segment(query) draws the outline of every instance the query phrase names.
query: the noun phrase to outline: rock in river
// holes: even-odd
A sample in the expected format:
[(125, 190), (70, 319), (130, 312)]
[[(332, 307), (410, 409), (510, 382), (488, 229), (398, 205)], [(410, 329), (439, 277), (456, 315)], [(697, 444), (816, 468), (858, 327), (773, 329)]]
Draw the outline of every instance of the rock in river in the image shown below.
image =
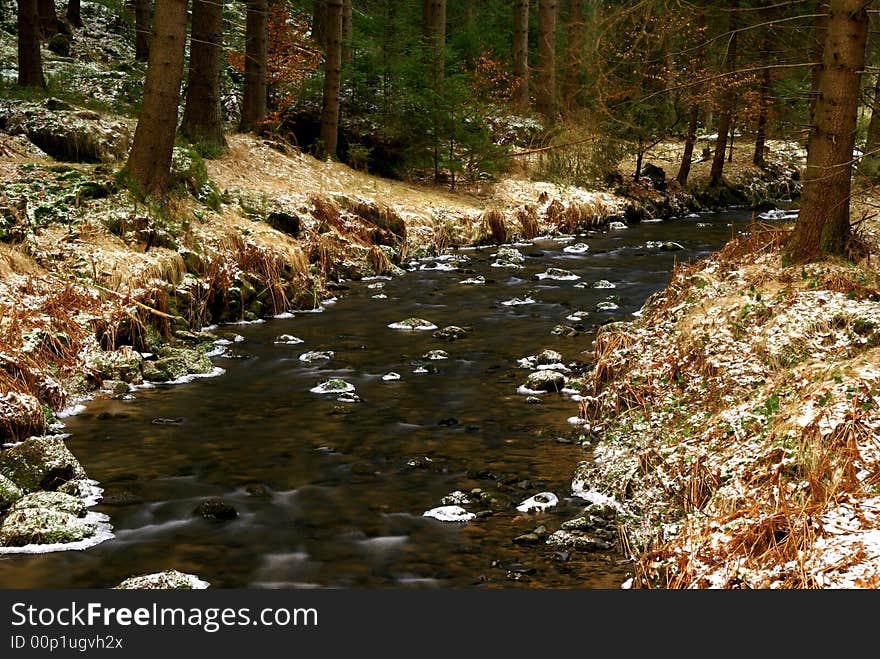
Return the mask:
[(182, 573), (175, 570), (171, 570), (163, 572), (137, 576), (129, 578), (118, 585), (114, 589), (128, 589), (132, 590), (143, 589), (151, 590), (166, 589), (176, 590), (189, 589), (205, 589), (209, 587), (209, 583), (192, 574)]
[(566, 380), (565, 376), (560, 372), (551, 370), (542, 370), (531, 373), (528, 377), (524, 386), (531, 391), (535, 391), (558, 392), (562, 390), (565, 384)]
[(442, 340), (451, 342), (463, 338), (469, 334), (471, 328), (464, 328), (457, 326), (449, 325), (433, 333), (433, 337)]
[(414, 330), (428, 331), (437, 329), (437, 325), (434, 324), (427, 320), (418, 318), (411, 317), (388, 325), (388, 327), (393, 329)]
[(543, 492), (533, 496), (519, 504), (516, 509), (521, 512), (541, 512), (558, 505), (559, 498), (552, 492)]
[(49, 544), (77, 542), (93, 536), (97, 530), (94, 523), (70, 513), (50, 508), (23, 508), (8, 513), (0, 526), (0, 546), (19, 547), (34, 544)]
[(475, 514), (468, 512), (460, 506), (456, 505), (447, 505), (434, 508), (423, 513), (424, 517), (431, 517), (440, 521), (451, 522), (464, 522), (469, 521), (475, 518)]
[(235, 519), (238, 515), (238, 511), (232, 506), (219, 497), (211, 497), (204, 500), (194, 509), (193, 514), (203, 517), (206, 519), (219, 521)]

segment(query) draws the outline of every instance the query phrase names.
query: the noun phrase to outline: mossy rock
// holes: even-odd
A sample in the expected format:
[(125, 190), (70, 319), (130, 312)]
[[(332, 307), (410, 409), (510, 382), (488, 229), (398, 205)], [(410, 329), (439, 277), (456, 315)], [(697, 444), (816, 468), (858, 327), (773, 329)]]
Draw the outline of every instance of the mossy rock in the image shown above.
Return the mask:
[(0, 453), (0, 474), (4, 475), (19, 487), (26, 491), (41, 490), (54, 490), (70, 480), (86, 478), (85, 470), (58, 436), (44, 436), (42, 437), (32, 437)]
[(557, 392), (562, 390), (565, 385), (566, 379), (564, 375), (556, 371), (548, 370), (542, 370), (531, 373), (525, 384), (526, 388), (535, 391)]
[(93, 536), (96, 531), (96, 525), (70, 513), (46, 508), (25, 508), (7, 513), (0, 525), (0, 546), (18, 547), (33, 544), (49, 544), (77, 542)]
[(40, 508), (64, 512), (79, 517), (85, 517), (86, 507), (82, 499), (62, 492), (40, 491), (26, 495), (13, 504), (9, 511), (9, 514), (26, 509)]
[(115, 587), (115, 589), (134, 590), (154, 590), (167, 589), (176, 590), (205, 589), (210, 585), (195, 575), (183, 573), (175, 570), (170, 570), (165, 572), (136, 576), (125, 580)]
[(213, 370), (213, 363), (203, 352), (197, 349), (164, 347), (159, 350), (159, 360), (143, 361), (143, 379), (154, 382), (166, 382), (174, 380), (189, 374), (207, 374)]
[(54, 111), (47, 107), (37, 109), (27, 108), (26, 134), (31, 142), (56, 159), (71, 162), (115, 162), (127, 156), (132, 137), (128, 126), (121, 122), (103, 121), (100, 116), (90, 112), (75, 109)]
[(101, 380), (117, 380), (138, 383), (141, 379), (141, 373), (144, 360), (140, 353), (128, 347), (124, 347), (117, 350), (98, 353), (92, 360), (92, 366), (96, 369)]
[(5, 509), (21, 498), (23, 494), (21, 489), (12, 481), (4, 475), (0, 474), (0, 510)]

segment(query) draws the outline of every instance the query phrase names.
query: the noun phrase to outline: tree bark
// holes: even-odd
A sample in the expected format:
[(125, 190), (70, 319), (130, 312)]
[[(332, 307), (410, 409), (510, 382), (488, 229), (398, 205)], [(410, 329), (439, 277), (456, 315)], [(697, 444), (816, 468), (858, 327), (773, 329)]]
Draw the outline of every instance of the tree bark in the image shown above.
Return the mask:
[(17, 15), (17, 31), (18, 85), (25, 87), (45, 88), (45, 79), (43, 73), (40, 46), (40, 23), (37, 0), (18, 0)]
[(814, 26), (810, 51), (810, 61), (815, 63), (811, 68), (810, 120), (812, 125), (816, 101), (818, 97), (819, 80), (822, 69), (823, 52), (827, 35), (829, 16), (829, 2), (825, 0), (816, 0)]
[(68, 2), (65, 15), (68, 22), (74, 27), (81, 28), (84, 26), (81, 16), (81, 0), (68, 0)]
[(549, 120), (553, 118), (555, 112), (556, 98), (556, 64), (555, 60), (557, 15), (557, 0), (539, 0), (538, 57), (536, 88), (536, 105), (539, 112), (545, 119)]
[(350, 64), (353, 60), (353, 48), (352, 44), (353, 30), (353, 23), (352, 25), (353, 13), (352, 0), (343, 0), (342, 27), (342, 60), (343, 64)]
[(527, 109), (529, 102), (529, 81), (528, 48), (529, 4), (529, 0), (517, 0), (514, 7), (513, 71), (515, 79), (515, 85), (512, 98), (514, 105), (521, 111)]
[(312, 38), (322, 51), (326, 48), (326, 24), (327, 20), (326, 11), (327, 0), (313, 0), (312, 23)]
[(343, 0), (327, 0), (326, 29), (326, 49), (325, 70), (320, 131), (324, 157), (335, 158), (337, 150), (339, 117), (339, 100), (340, 76), (342, 53), (342, 28)]
[(875, 182), (880, 176), (880, 74), (876, 74), (872, 97), (870, 98), (871, 116), (868, 126), (864, 154), (859, 164), (859, 172)]
[(207, 147), (207, 154), (224, 150), (226, 146), (223, 130), (220, 93), (220, 80), (223, 45), (223, 0), (193, 0), (191, 27), (190, 55), (185, 107), (181, 127), (182, 132), (192, 140)]
[(581, 89), (581, 73), (583, 66), (581, 54), (582, 53), (584, 29), (583, 0), (569, 0), (569, 11), (567, 27), (567, 41), (565, 69), (566, 73), (565, 82), (564, 102), (566, 110), (573, 110), (578, 104), (578, 95)]
[[(759, 113), (757, 121), (755, 144), (753, 158), (753, 164), (759, 167), (765, 167), (764, 153), (766, 144), (768, 120), (770, 105), (770, 91), (771, 75), (769, 67), (762, 70), (759, 97)], [(769, 47), (769, 42), (765, 42), (764, 53)]]
[(144, 87), (143, 101), (127, 166), (128, 173), (140, 193), (149, 196), (157, 196), (167, 191), (177, 122), (177, 112), (182, 78), (186, 35), (187, 0), (156, 0), (153, 32), (151, 36), (151, 50)]
[[(696, 134), (701, 109), (699, 99), (703, 86), (696, 86), (693, 91), (688, 119), (688, 124), (682, 158), (676, 179), (682, 187), (686, 186), (693, 160), (693, 153), (696, 142)], [(705, 57), (705, 49), (704, 45), (706, 20), (705, 9), (705, 1), (701, 0), (697, 20), (696, 38), (699, 45), (697, 51), (695, 63), (696, 74), (701, 76)]]
[(267, 111), (267, 61), (268, 57), (267, 32), (267, 15), (268, 9), (267, 0), (247, 0), (245, 52), (245, 68), (242, 112), (240, 130), (246, 132), (255, 130), (264, 119)]
[(815, 109), (815, 120), (811, 127), (801, 206), (788, 252), (790, 259), (796, 262), (803, 262), (829, 255), (845, 255), (851, 231), (849, 213), (852, 164), (861, 76), (865, 61), (868, 26), (868, 0), (831, 0)]
[(445, 69), (444, 49), (446, 44), (446, 32), (447, 4), (446, 0), (432, 0), (431, 5), (431, 30), (435, 81), (439, 81), (444, 77)]
[(149, 38), (151, 31), (151, 9), (150, 0), (134, 0), (135, 16), (135, 56), (136, 60), (146, 62), (149, 58)]
[(56, 34), (60, 31), (60, 27), (54, 2), (54, 0), (38, 0), (38, 8), (41, 36), (44, 40)]
[[(726, 153), (727, 139), (731, 128), (735, 93), (733, 89), (733, 78), (731, 75), (724, 83), (726, 91), (724, 92), (723, 105), (719, 114), (716, 144), (710, 174), (709, 186), (716, 186), (721, 184)], [(730, 34), (724, 67), (725, 73), (732, 74), (736, 69), (738, 33), (738, 18), (739, 0), (731, 0), (729, 8), (729, 15), (728, 30)]]

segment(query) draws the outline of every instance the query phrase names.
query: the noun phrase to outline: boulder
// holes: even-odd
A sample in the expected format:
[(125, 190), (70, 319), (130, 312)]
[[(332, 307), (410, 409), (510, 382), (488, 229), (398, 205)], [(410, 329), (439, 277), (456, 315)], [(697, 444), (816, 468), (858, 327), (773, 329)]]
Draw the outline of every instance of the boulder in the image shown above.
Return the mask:
[(451, 342), (463, 338), (469, 334), (471, 328), (464, 328), (457, 326), (449, 325), (433, 333), (432, 337), (442, 340)]
[(54, 491), (39, 491), (24, 496), (15, 503), (9, 510), (9, 514), (23, 510), (36, 508), (53, 510), (70, 514), (79, 517), (85, 517), (86, 507), (84, 502), (81, 498), (60, 492)]
[(23, 508), (6, 514), (0, 526), (0, 546), (17, 547), (34, 544), (49, 544), (77, 542), (93, 536), (96, 531), (96, 524), (70, 513), (48, 508)]
[(37, 489), (54, 490), (70, 480), (86, 478), (85, 470), (58, 436), (32, 437), (0, 453), (0, 473), (25, 491), (32, 491)]
[(209, 520), (217, 521), (230, 520), (238, 517), (238, 513), (236, 509), (221, 498), (217, 497), (211, 497), (204, 500), (194, 509), (193, 514), (197, 515)]
[(150, 590), (171, 589), (169, 590), (208, 589), (209, 583), (192, 574), (182, 573), (175, 570), (170, 570), (165, 572), (142, 575), (128, 578), (116, 586), (115, 589), (121, 589), (136, 590), (141, 589)]
[(535, 391), (558, 392), (564, 387), (566, 380), (564, 374), (553, 370), (542, 370), (531, 373), (528, 377), (525, 384), (525, 388)]
[(17, 485), (4, 475), (0, 474), (0, 510), (5, 509), (22, 497), (22, 491)]

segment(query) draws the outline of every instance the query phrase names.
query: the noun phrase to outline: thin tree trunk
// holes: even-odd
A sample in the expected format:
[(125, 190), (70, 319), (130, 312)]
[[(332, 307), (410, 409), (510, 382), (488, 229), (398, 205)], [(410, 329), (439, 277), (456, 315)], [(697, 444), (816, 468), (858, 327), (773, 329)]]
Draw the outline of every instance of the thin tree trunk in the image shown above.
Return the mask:
[(352, 21), (353, 13), (352, 0), (343, 0), (342, 29), (342, 60), (343, 64), (350, 64), (353, 60), (353, 49), (352, 45), (353, 29)]
[(443, 79), (445, 71), (445, 65), (444, 50), (446, 42), (446, 32), (447, 4), (446, 0), (432, 0), (431, 4), (432, 38), (434, 69), (435, 80), (438, 81)]
[(517, 0), (514, 6), (513, 72), (515, 78), (513, 95), (512, 99), (515, 106), (521, 111), (525, 110), (529, 104), (529, 82), (528, 47), (529, 0)]
[(40, 24), (37, 0), (18, 0), (17, 17), (17, 24), (18, 40), (17, 46), (18, 68), (18, 85), (25, 87), (45, 88), (45, 79), (43, 73), (40, 46)]
[(696, 133), (698, 124), (700, 109), (699, 104), (693, 100), (689, 115), (688, 125), (683, 153), (678, 173), (676, 179), (683, 188), (686, 185), (693, 160), (693, 153), (696, 141)]
[(128, 174), (141, 193), (150, 196), (155, 196), (165, 192), (169, 181), (173, 147), (177, 124), (177, 113), (183, 70), (186, 30), (187, 0), (156, 0), (153, 32), (151, 40), (152, 45), (144, 87), (143, 101), (127, 166)]
[(810, 61), (816, 63), (811, 68), (810, 116), (810, 120), (812, 125), (816, 101), (818, 97), (819, 80), (822, 69), (823, 53), (828, 29), (830, 4), (827, 0), (816, 0), (814, 26), (810, 51)]
[(312, 38), (322, 51), (326, 46), (326, 25), (327, 21), (326, 10), (327, 0), (313, 0), (312, 23)]
[[(753, 157), (753, 164), (759, 167), (764, 167), (766, 163), (764, 157), (764, 153), (766, 142), (769, 111), (770, 105), (770, 90), (771, 76), (770, 69), (766, 68), (762, 73), (759, 95), (759, 113), (757, 121), (755, 145)], [(765, 41), (765, 45), (764, 52), (769, 47), (769, 43)]]
[(267, 0), (248, 0), (246, 20), (245, 64), (242, 116), (240, 126), (242, 132), (254, 131), (264, 119), (267, 111), (267, 17), (268, 8)]
[(567, 110), (573, 110), (577, 104), (577, 98), (581, 88), (580, 76), (583, 64), (581, 55), (582, 51), (584, 30), (583, 0), (569, 0), (569, 14), (567, 27), (566, 70), (564, 101)]
[[(676, 179), (682, 187), (686, 186), (693, 159), (693, 153), (696, 142), (696, 134), (700, 113), (699, 95), (702, 91), (701, 86), (697, 86), (693, 91), (684, 148), (682, 158)], [(698, 12), (696, 37), (699, 45), (697, 52), (695, 66), (697, 75), (701, 75), (705, 57), (705, 49), (704, 45), (706, 20), (705, 11), (705, 1), (701, 0)]]
[(849, 205), (851, 186), (851, 174), (861, 76), (864, 65), (868, 27), (867, 0), (832, 0), (823, 52), (822, 69), (818, 83), (818, 95), (815, 107), (815, 120), (811, 128), (801, 207), (788, 251), (789, 257), (796, 262), (812, 260), (827, 254), (845, 255), (850, 233)]
[(538, 58), (536, 88), (536, 105), (539, 112), (545, 119), (549, 120), (553, 118), (555, 112), (556, 98), (556, 65), (555, 61), (556, 41), (557, 9), (557, 0), (539, 0), (539, 17)]
[(880, 176), (880, 74), (876, 74), (873, 94), (870, 100), (871, 114), (868, 127), (864, 154), (859, 165), (859, 172), (875, 182)]
[[(723, 106), (719, 115), (717, 130), (717, 137), (712, 165), (710, 173), (710, 186), (716, 186), (721, 183), (726, 152), (728, 134), (731, 130), (733, 106), (735, 98), (732, 79), (727, 79), (726, 84), (726, 90), (724, 94)], [(727, 52), (725, 58), (725, 73), (733, 73), (736, 69), (738, 32), (737, 34), (739, 0), (732, 0), (729, 7), (730, 13), (729, 17), (728, 30), (730, 34)]]
[(335, 159), (337, 149), (339, 117), (339, 95), (342, 52), (342, 28), (343, 0), (327, 0), (326, 43), (326, 49), (325, 70), (320, 132), (323, 148), (323, 156)]
[(149, 57), (149, 36), (151, 32), (151, 7), (150, 0), (134, 0), (135, 14), (135, 57), (137, 61), (148, 61)]
[(190, 55), (185, 107), (180, 130), (192, 140), (205, 146), (209, 154), (223, 150), (226, 146), (223, 130), (220, 93), (220, 80), (223, 45), (223, 0), (193, 0), (191, 27)]
[(84, 26), (81, 16), (81, 0), (68, 0), (68, 2), (65, 15), (68, 22), (73, 26), (79, 28)]
[(56, 34), (60, 31), (59, 20), (57, 16), (54, 0), (38, 0), (38, 11), (39, 15), (41, 36), (44, 40)]

